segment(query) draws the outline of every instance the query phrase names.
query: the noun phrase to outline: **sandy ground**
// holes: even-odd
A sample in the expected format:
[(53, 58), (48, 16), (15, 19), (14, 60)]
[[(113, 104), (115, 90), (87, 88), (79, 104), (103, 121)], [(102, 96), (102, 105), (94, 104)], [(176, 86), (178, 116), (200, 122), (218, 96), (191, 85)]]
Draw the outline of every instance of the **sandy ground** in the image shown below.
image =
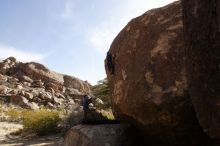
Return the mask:
[(60, 135), (53, 135), (41, 137), (27, 137), (15, 136), (9, 134), (16, 131), (17, 131), (22, 128), (22, 126), (21, 124), (5, 122), (0, 122), (0, 146), (61, 146), (62, 144), (62, 139)]

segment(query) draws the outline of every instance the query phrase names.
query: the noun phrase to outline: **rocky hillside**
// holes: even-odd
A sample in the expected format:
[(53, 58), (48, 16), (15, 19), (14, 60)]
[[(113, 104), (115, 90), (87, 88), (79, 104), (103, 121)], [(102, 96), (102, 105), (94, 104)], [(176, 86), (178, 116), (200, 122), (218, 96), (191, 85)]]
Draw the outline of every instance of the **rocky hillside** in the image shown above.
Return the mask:
[[(182, 10), (180, 0), (164, 7), (151, 10), (140, 16), (130, 21), (114, 40), (109, 51), (112, 55), (115, 69), (114, 75), (109, 71), (106, 62), (106, 69), (107, 77), (110, 83), (112, 101), (115, 114), (117, 117), (133, 124), (138, 128), (144, 137), (146, 145), (158, 146), (200, 146), (198, 145), (210, 146), (210, 138), (206, 134), (207, 130), (212, 130), (213, 136), (219, 136), (218, 128), (219, 126), (219, 116), (217, 116), (219, 109), (219, 102), (217, 102), (219, 98), (219, 66), (217, 62), (219, 63), (219, 39), (214, 39), (209, 42), (216, 42), (211, 45), (214, 49), (207, 51), (209, 55), (202, 50), (198, 51), (191, 48), (187, 50), (188, 57), (186, 54), (183, 29)], [(205, 43), (201, 43), (205, 39), (197, 40), (193, 35), (203, 33), (202, 28), (198, 25), (194, 26), (191, 22), (193, 12), (199, 7), (192, 7), (192, 12), (185, 9), (188, 14), (186, 19), (189, 25), (194, 27), (187, 29), (190, 40), (198, 50), (202, 48), (207, 49)], [(190, 1), (186, 5), (190, 7), (195, 4)], [(191, 76), (194, 80), (192, 81), (187, 75)], [(207, 84), (203, 86), (204, 80)], [(192, 31), (194, 28), (199, 31)], [(189, 59), (186, 65), (186, 58)], [(207, 75), (206, 73), (207, 68), (209, 70)], [(211, 60), (212, 65), (208, 64)], [(190, 65), (190, 71), (187, 69)], [(188, 83), (192, 83), (193, 87)], [(204, 34), (205, 38), (208, 35)], [(207, 97), (211, 98), (209, 101)]]
[(71, 76), (65, 75), (60, 74), (50, 70), (43, 65), (38, 63), (33, 62), (27, 63), (18, 62), (14, 57), (10, 57), (0, 62), (0, 98), (6, 102), (9, 102), (13, 104), (18, 105), (24, 108), (34, 109), (38, 109), (42, 105), (50, 108), (54, 108), (61, 107), (67, 105), (74, 104), (75, 102), (79, 102), (81, 96), (86, 93), (89, 94), (91, 93), (90, 89), (90, 85), (87, 81), (83, 81), (77, 78)]

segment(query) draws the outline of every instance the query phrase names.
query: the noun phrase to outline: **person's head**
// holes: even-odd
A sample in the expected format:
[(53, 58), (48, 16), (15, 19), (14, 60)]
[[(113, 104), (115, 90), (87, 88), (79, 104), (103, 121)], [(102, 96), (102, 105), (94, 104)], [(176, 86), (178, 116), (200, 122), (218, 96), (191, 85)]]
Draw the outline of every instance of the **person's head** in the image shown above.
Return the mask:
[(82, 97), (87, 98), (88, 97), (87, 94), (83, 94), (85, 95)]

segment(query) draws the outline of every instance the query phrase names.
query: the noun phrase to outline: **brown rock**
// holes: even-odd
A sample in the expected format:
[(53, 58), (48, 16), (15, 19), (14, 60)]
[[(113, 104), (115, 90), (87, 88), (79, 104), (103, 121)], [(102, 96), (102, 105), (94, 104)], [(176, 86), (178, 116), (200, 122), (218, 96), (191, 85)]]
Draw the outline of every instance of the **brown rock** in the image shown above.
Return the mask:
[(0, 94), (2, 94), (6, 95), (8, 90), (8, 87), (4, 85), (0, 85)]
[(19, 95), (24, 96), (25, 96), (25, 91), (23, 90), (18, 90)]
[(12, 89), (10, 92), (10, 94), (18, 94), (20, 92), (16, 89)]
[(71, 88), (66, 88), (65, 93), (66, 94), (70, 95), (71, 96), (80, 95), (84, 93), (78, 91), (77, 89)]
[(19, 64), (18, 66), (19, 70), (23, 70), (21, 71), (25, 73), (24, 74), (30, 77), (31, 79), (36, 80), (48, 81), (57, 82), (62, 84), (64, 82), (63, 79), (63, 75), (60, 74), (55, 72), (51, 71), (43, 65), (35, 62), (30, 62), (32, 63)]
[(25, 86), (29, 86), (27, 87), (31, 86), (31, 83), (27, 82), (23, 82), (21, 83)]
[(55, 97), (52, 97), (53, 104), (54, 103), (58, 105), (62, 105), (64, 101), (63, 99), (59, 98), (58, 98), (54, 96)]
[(203, 128), (204, 132), (210, 135), (212, 138), (220, 140), (220, 76), (220, 0), (203, 1), (205, 0), (182, 0), (184, 15), (184, 30), (185, 34), (187, 67), (187, 72), (190, 88), (190, 94), (199, 122)]
[[(83, 92), (90, 94), (90, 86), (88, 82), (87, 81), (83, 81), (79, 79), (74, 77), (68, 76), (51, 71), (46, 67), (44, 65), (34, 62), (26, 63), (16, 62), (16, 58), (10, 57), (0, 62), (0, 72), (1, 74), (9, 76), (7, 82), (14, 85), (18, 83), (24, 83), (25, 88), (46, 88), (47, 91), (53, 89), (55, 93), (61, 93), (61, 94), (65, 93), (66, 86), (69, 88), (74, 88)], [(31, 87), (30, 85), (31, 82)]]
[(14, 62), (15, 63), (17, 61), (15, 57), (10, 57), (5, 60), (10, 60), (10, 62)]
[(6, 59), (1, 62), (0, 63), (0, 73), (4, 75), (5, 75), (10, 72), (10, 68), (14, 66), (13, 65), (16, 63), (14, 61), (13, 63), (10, 59)]
[(44, 92), (44, 90), (39, 91), (38, 89), (34, 89), (31, 91), (31, 95), (32, 93), (34, 97), (40, 96), (39, 95), (40, 92)]
[(21, 84), (17, 84), (16, 87), (16, 89), (21, 90), (23, 89), (23, 86)]
[(68, 99), (68, 104), (71, 105), (75, 105), (75, 103), (73, 99)]
[(17, 78), (13, 77), (8, 77), (8, 78), (7, 82), (11, 84), (14, 84), (18, 82), (19, 80)]
[(80, 92), (84, 92), (89, 94), (91, 93), (90, 86), (88, 82), (85, 82), (77, 78), (71, 76), (65, 75), (64, 78), (64, 86), (68, 88), (73, 88), (79, 90)]
[(48, 107), (54, 109), (56, 107), (50, 102), (48, 102), (47, 105)]
[(21, 81), (31, 83), (34, 81), (29, 77), (25, 75), (23, 75), (18, 79)]
[(28, 100), (32, 100), (34, 96), (32, 96), (34, 95), (28, 92), (25, 92), (24, 94), (24, 98), (25, 96)]
[(43, 92), (41, 93), (40, 94), (40, 98), (46, 100), (48, 102), (54, 101), (53, 100), (52, 95), (48, 92)]
[(47, 92), (50, 92), (53, 98), (55, 96), (55, 92), (54, 89), (50, 88), (49, 89), (48, 87)]
[(7, 81), (7, 77), (1, 74), (0, 75), (0, 82), (3, 82), (1, 81), (6, 82)]
[(10, 98), (10, 102), (13, 104), (21, 106), (25, 106), (24, 107), (27, 105), (28, 101), (25, 97), (18, 95), (12, 95)]
[(107, 77), (110, 82), (113, 106), (116, 116), (122, 119), (127, 120), (136, 125), (143, 134), (146, 141), (146, 145), (166, 145), (171, 146), (175, 145), (182, 146), (195, 146), (203, 143), (204, 136), (196, 118), (187, 90), (188, 90), (185, 69), (185, 55), (183, 43), (183, 32), (182, 15), (180, 2), (175, 2), (167, 6), (149, 11), (141, 16), (136, 18), (129, 22), (127, 26), (120, 32), (113, 42), (109, 51), (113, 56), (115, 71), (114, 75), (110, 74), (106, 66)]
[(45, 89), (48, 90), (49, 90), (53, 89), (54, 91), (55, 92), (59, 92), (57, 93), (62, 92), (63, 88), (63, 85), (62, 85), (58, 83), (48, 82), (46, 83), (45, 84)]
[(65, 99), (65, 96), (60, 93), (56, 93), (55, 96), (62, 99)]
[(31, 85), (32, 87), (37, 88), (44, 88), (44, 83), (40, 80), (34, 80)]

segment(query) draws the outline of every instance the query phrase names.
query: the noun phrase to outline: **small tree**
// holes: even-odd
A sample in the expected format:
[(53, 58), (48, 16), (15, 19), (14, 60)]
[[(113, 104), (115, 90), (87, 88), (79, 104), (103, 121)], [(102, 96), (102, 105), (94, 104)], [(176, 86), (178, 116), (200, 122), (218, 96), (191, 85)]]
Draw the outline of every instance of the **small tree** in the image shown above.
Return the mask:
[(98, 81), (97, 85), (96, 85), (92, 87), (92, 91), (94, 96), (101, 99), (104, 103), (104, 108), (109, 108), (111, 107), (110, 92), (109, 84), (107, 78), (104, 79), (99, 81)]

